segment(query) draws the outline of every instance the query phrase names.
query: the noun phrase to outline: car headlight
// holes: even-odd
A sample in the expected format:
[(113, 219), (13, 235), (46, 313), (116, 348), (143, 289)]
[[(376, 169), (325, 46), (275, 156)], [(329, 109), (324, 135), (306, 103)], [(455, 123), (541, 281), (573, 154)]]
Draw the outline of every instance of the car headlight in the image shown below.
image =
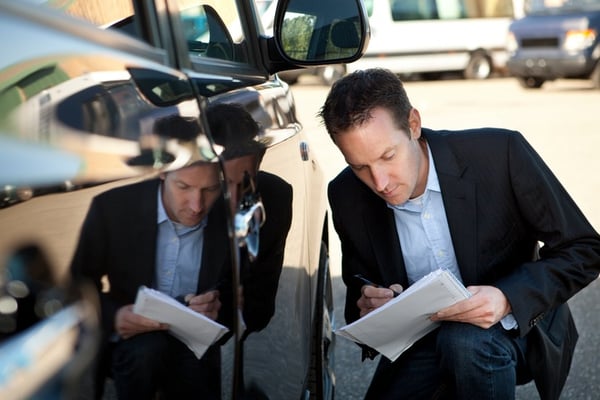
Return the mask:
[(596, 36), (596, 31), (593, 29), (586, 29), (582, 30), (573, 30), (567, 31), (563, 47), (568, 51), (579, 51), (584, 49), (590, 46), (594, 43)]

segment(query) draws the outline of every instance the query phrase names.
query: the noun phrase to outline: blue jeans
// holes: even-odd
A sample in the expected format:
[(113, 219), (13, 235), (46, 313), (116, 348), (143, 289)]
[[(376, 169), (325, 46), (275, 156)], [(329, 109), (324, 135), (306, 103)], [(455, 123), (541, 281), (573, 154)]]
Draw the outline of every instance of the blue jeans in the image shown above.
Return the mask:
[(116, 343), (112, 351), (112, 373), (118, 398), (135, 400), (154, 399), (158, 393), (160, 399), (185, 399), (192, 398), (216, 400), (220, 399), (220, 351), (218, 347), (210, 347), (200, 360), (181, 342), (166, 332), (158, 331), (137, 335), (125, 340)]
[(382, 357), (373, 377), (366, 396), (370, 400), (401, 399), (492, 399), (510, 400), (515, 398), (515, 386), (530, 380), (525, 361), (526, 338), (519, 338), (504, 329), (499, 323), (489, 329), (482, 329), (470, 324), (447, 322), (443, 322), (440, 328), (429, 334), (416, 343), (393, 363)]

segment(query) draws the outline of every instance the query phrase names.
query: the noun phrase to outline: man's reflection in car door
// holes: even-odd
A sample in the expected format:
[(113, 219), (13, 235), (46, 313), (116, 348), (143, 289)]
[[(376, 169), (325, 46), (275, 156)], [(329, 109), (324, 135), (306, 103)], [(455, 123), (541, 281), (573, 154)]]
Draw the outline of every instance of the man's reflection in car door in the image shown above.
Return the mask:
[(236, 231), (240, 240), (241, 263), (240, 280), (242, 288), (243, 317), (246, 327), (244, 337), (254, 331), (259, 331), (267, 326), (275, 311), (275, 301), (278, 283), (282, 268), (286, 238), (291, 225), (292, 213), (292, 186), (276, 175), (258, 169), (267, 146), (260, 141), (260, 127), (247, 111), (240, 105), (232, 103), (217, 103), (209, 106), (207, 110), (207, 116), (210, 132), (217, 146), (222, 148), (223, 169), (230, 196), (230, 206), (236, 222)]

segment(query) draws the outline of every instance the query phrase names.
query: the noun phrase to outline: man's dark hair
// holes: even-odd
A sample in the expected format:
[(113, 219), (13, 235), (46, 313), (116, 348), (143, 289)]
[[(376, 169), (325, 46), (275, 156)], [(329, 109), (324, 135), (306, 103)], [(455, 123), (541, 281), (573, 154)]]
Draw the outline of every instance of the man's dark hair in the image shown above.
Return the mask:
[(379, 68), (359, 70), (349, 74), (334, 83), (319, 114), (323, 121), (327, 130), (332, 138), (337, 134), (355, 126), (359, 126), (365, 123), (372, 117), (371, 113), (373, 109), (379, 107), (387, 109), (391, 114), (397, 127), (409, 133), (408, 120), (412, 106), (401, 81), (397, 75), (388, 70)]
[(258, 140), (258, 137), (261, 132), (261, 127), (252, 117), (250, 113), (241, 105), (236, 103), (215, 103), (208, 106), (207, 111), (207, 118), (212, 138), (217, 145), (223, 146), (224, 150), (222, 157), (227, 160), (251, 154), (255, 154), (261, 157), (265, 150), (265, 145)]

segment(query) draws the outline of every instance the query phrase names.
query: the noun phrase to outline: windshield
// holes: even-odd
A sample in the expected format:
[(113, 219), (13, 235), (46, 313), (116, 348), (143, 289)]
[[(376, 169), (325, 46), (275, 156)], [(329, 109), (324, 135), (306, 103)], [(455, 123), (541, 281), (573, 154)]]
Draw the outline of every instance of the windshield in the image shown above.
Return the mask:
[(600, 0), (525, 0), (525, 13), (531, 15), (538, 15), (557, 14), (567, 12), (587, 11), (600, 10)]

